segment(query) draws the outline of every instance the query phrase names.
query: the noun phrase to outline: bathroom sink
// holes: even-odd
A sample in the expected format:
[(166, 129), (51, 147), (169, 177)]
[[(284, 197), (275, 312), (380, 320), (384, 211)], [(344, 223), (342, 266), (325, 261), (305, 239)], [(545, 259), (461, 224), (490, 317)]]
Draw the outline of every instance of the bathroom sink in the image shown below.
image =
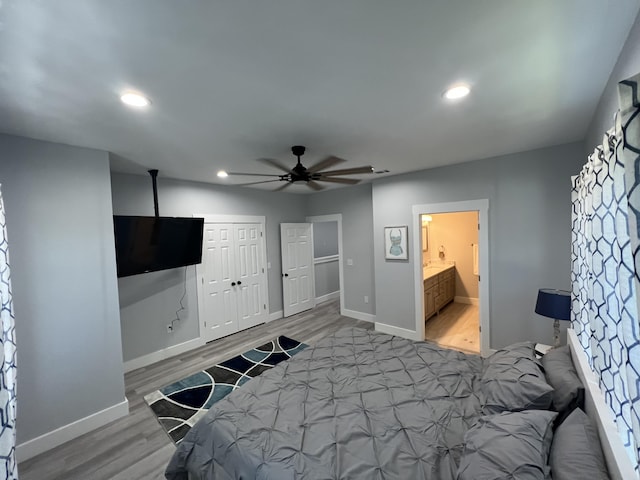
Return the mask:
[(433, 264), (423, 267), (423, 278), (425, 279), (435, 275), (444, 271), (450, 268), (454, 267), (455, 263), (445, 264)]

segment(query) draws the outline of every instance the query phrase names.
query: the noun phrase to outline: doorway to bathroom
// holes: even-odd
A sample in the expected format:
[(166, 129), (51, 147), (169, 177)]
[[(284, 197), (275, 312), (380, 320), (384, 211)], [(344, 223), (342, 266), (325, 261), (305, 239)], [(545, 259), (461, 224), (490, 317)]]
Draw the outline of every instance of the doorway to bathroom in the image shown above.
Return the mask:
[(489, 354), (489, 308), (488, 215), (488, 199), (413, 206), (412, 211), (415, 224), (413, 249), (414, 253), (416, 330), (418, 337), (446, 347), (473, 353)]
[(480, 354), (479, 294), (478, 232), (478, 211), (421, 214), (423, 283), (423, 305), (425, 324), (424, 339), (444, 347), (455, 349), (470, 353)]
[(307, 216), (306, 221), (313, 224), (313, 253), (315, 293), (315, 305), (329, 301), (337, 302), (336, 307), (342, 316), (345, 310), (344, 301), (344, 275), (342, 257), (343, 242), (342, 235), (342, 214)]

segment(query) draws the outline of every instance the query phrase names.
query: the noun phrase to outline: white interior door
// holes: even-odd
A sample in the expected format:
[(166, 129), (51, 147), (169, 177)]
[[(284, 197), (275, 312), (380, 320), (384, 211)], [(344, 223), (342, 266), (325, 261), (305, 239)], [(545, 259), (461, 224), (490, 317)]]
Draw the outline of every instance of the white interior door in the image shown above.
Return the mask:
[(203, 238), (203, 275), (201, 279), (204, 297), (202, 301), (204, 318), (201, 322), (204, 327), (203, 337), (206, 342), (237, 332), (239, 328), (238, 319), (238, 304), (236, 296), (236, 276), (235, 267), (236, 263), (233, 238), (234, 238), (234, 229), (232, 224), (205, 224)]
[(263, 233), (261, 224), (236, 224), (234, 229), (236, 248), (236, 287), (238, 295), (239, 330), (249, 328), (264, 322), (268, 319), (266, 296), (266, 277), (262, 245)]
[(311, 308), (315, 307), (315, 293), (313, 259), (312, 223), (281, 223), (281, 232), (282, 273), (283, 287), (283, 304), (284, 316), (287, 317)]

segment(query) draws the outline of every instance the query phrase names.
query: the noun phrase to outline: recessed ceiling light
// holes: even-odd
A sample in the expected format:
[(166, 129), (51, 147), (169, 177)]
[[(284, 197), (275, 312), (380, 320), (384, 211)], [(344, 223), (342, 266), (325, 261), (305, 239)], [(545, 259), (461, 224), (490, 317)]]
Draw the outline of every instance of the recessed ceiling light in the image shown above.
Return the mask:
[(225, 178), (228, 177), (228, 173), (225, 171), (223, 170), (221, 170), (217, 172), (217, 176), (221, 178)]
[(145, 107), (151, 104), (149, 99), (143, 95), (138, 93), (132, 92), (125, 92), (120, 96), (121, 101), (127, 105), (137, 107)]
[(470, 87), (465, 84), (457, 84), (452, 86), (445, 91), (443, 95), (446, 99), (453, 100), (462, 98), (466, 96), (470, 93)]

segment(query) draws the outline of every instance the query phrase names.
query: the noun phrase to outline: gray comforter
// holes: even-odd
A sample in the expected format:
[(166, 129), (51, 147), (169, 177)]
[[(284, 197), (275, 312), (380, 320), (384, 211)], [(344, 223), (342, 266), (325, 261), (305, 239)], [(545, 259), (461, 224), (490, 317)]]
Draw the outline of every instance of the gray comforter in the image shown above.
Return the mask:
[(249, 382), (220, 401), (194, 426), (178, 447), (165, 473), (169, 480), (204, 479), (404, 479), (454, 480), (463, 447), (463, 436), (481, 415), (481, 403), (478, 392), (483, 362), (480, 357), (362, 329), (348, 328), (322, 340)]

